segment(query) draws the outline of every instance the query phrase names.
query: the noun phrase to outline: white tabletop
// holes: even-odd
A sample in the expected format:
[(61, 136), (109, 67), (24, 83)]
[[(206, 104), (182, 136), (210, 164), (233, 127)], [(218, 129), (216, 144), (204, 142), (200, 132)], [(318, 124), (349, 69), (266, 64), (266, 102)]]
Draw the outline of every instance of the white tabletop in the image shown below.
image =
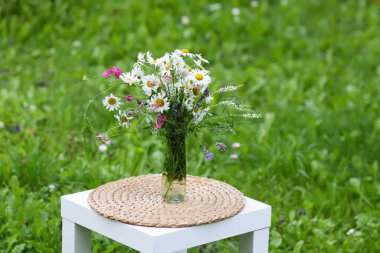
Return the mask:
[(246, 201), (245, 206), (241, 212), (234, 216), (225, 220), (213, 223), (190, 227), (180, 228), (164, 228), (146, 227), (126, 224), (103, 217), (94, 212), (89, 206), (87, 202), (88, 195), (92, 190), (66, 195), (61, 197), (61, 216), (65, 219), (131, 247), (144, 252), (149, 252), (154, 248), (161, 247), (163, 252), (177, 251), (179, 247), (188, 248), (214, 241), (270, 227), (271, 215), (271, 207), (264, 203), (245, 197)]

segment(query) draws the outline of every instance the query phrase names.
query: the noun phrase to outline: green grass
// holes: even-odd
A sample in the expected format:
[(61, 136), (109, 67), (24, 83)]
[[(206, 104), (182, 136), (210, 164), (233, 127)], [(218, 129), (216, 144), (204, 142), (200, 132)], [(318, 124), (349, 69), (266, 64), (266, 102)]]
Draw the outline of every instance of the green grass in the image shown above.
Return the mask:
[[(60, 252), (61, 243), (60, 196), (95, 187), (101, 184), (128, 176), (160, 172), (163, 156), (161, 140), (144, 132), (119, 136), (105, 153), (98, 152), (97, 131), (80, 132), (85, 125), (82, 115), (87, 102), (97, 91), (105, 88), (107, 84), (100, 76), (101, 72), (115, 64), (125, 70), (134, 62), (137, 52), (150, 50), (157, 56), (177, 48), (188, 48), (210, 60), (209, 68), (217, 85), (246, 83), (240, 93), (264, 118), (237, 125), (238, 136), (221, 136), (211, 139), (212, 133), (205, 132), (197, 137), (204, 143), (211, 146), (213, 141), (222, 141), (229, 145), (236, 141), (242, 143), (237, 161), (229, 159), (230, 149), (206, 163), (196, 143), (190, 139), (188, 146), (188, 169), (190, 174), (210, 177), (233, 184), (246, 195), (267, 203), (273, 207), (270, 247), (270, 252), (380, 252), (380, 191), (379, 174), (380, 136), (380, 35), (380, 2), (375, 0), (329, 1), (312, 0), (308, 1), (259, 1), (258, 8), (252, 8), (248, 1), (225, 1), (219, 11), (211, 12), (206, 1), (118, 1), (114, 3), (107, 1), (1, 1), (0, 8), (0, 121), (6, 125), (0, 132), (0, 252)], [(93, 252), (135, 252), (98, 235), (93, 235)], [(237, 252), (237, 237), (190, 250), (190, 252)], [(103, 131), (113, 123), (99, 112), (99, 131)], [(234, 6), (241, 9), (240, 22), (234, 23), (231, 10)], [(183, 25), (180, 20), (183, 15), (190, 17), (190, 25)], [(81, 81), (84, 74), (93, 77), (87, 81)], [(352, 227), (356, 233), (346, 235)], [(20, 126), (20, 132), (13, 130), (16, 125)], [(306, 210), (302, 216), (297, 210)]]

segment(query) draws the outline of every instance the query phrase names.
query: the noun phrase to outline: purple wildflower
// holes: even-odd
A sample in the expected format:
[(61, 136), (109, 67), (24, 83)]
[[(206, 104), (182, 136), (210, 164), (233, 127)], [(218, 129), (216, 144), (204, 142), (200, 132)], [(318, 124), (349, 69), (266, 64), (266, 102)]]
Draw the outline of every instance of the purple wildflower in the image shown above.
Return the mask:
[(305, 215), (306, 213), (307, 212), (303, 209), (299, 210), (297, 210), (297, 214), (300, 215)]
[(15, 133), (16, 132), (20, 132), (21, 129), (19, 125), (15, 125), (14, 128)]
[(207, 147), (204, 147), (203, 150), (203, 152), (206, 157), (206, 161), (210, 161), (213, 157), (214, 155), (211, 151), (210, 153)]
[(130, 95), (129, 94), (126, 98), (127, 103), (128, 102), (132, 101), (132, 96)]
[(281, 223), (285, 222), (285, 218), (281, 218), (277, 221), (280, 223)]
[(215, 146), (220, 150), (223, 151), (225, 151), (227, 147), (224, 143), (216, 142)]

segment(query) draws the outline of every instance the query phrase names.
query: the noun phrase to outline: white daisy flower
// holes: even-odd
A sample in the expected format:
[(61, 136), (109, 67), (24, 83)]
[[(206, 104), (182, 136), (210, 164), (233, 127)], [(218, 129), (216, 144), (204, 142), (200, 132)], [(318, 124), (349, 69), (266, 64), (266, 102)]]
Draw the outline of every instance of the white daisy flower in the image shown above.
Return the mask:
[(190, 53), (191, 52), (187, 49), (181, 49), (183, 50), (176, 49), (173, 54), (174, 56), (174, 54), (182, 56), (186, 56), (192, 58), (195, 56), (194, 54)]
[(160, 73), (162, 76), (165, 75), (170, 75), (170, 55), (169, 53), (165, 53), (165, 55), (163, 57), (156, 59), (157, 63), (158, 68), (159, 66)]
[(137, 80), (141, 81), (142, 77), (144, 76), (144, 72), (142, 68), (140, 68), (142, 67), (138, 65), (136, 66), (132, 69), (132, 72), (134, 76)]
[(181, 69), (186, 68), (187, 70), (186, 65), (186, 63), (185, 62), (180, 55), (176, 54), (172, 54), (171, 59), (171, 61), (175, 70), (183, 70)]
[(119, 125), (125, 128), (128, 128), (129, 126), (130, 120), (134, 119), (132, 118), (134, 117), (128, 117), (128, 114), (124, 111), (119, 110), (118, 114), (116, 115), (115, 116), (115, 117), (118, 121)]
[(144, 63), (145, 63), (145, 53), (139, 52), (137, 57), (137, 61), (136, 61), (135, 65), (140, 65)]
[(170, 105), (167, 98), (166, 98), (164, 93), (159, 93), (152, 97), (149, 103), (149, 107), (151, 111), (156, 112), (162, 113), (163, 112), (170, 109)]
[(191, 79), (189, 80), (193, 80), (197, 83), (195, 84), (202, 86), (202, 91), (207, 88), (211, 81), (211, 79), (209, 75), (209, 72), (205, 70), (197, 69), (195, 69), (191, 71), (190, 76)]
[(152, 65), (156, 66), (160, 63), (155, 59), (153, 58), (151, 52), (148, 51), (146, 54), (147, 62)]
[(147, 96), (151, 96), (152, 94), (152, 92), (156, 92), (160, 84), (160, 80), (157, 76), (153, 75), (147, 75), (142, 78), (142, 89)]
[(134, 84), (137, 80), (134, 74), (132, 73), (134, 72), (129, 72), (125, 73), (122, 73), (120, 77), (120, 78), (123, 82), (128, 84), (130, 85)]
[(194, 107), (194, 97), (189, 97), (184, 101), (184, 105), (188, 111), (192, 111)]
[(107, 95), (104, 100), (102, 100), (103, 105), (110, 111), (113, 111), (119, 108), (121, 104), (120, 99), (116, 97), (111, 93), (108, 97)]

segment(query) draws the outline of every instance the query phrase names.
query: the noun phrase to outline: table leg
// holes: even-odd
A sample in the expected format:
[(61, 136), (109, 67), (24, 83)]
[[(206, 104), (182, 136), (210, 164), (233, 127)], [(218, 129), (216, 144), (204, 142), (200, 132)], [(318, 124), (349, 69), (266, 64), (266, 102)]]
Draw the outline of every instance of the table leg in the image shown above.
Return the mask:
[(269, 237), (269, 228), (259, 230), (240, 235), (240, 239), (239, 252), (242, 253), (267, 253), (268, 251)]
[(62, 253), (91, 253), (91, 231), (86, 228), (72, 222), (66, 219), (62, 218)]

